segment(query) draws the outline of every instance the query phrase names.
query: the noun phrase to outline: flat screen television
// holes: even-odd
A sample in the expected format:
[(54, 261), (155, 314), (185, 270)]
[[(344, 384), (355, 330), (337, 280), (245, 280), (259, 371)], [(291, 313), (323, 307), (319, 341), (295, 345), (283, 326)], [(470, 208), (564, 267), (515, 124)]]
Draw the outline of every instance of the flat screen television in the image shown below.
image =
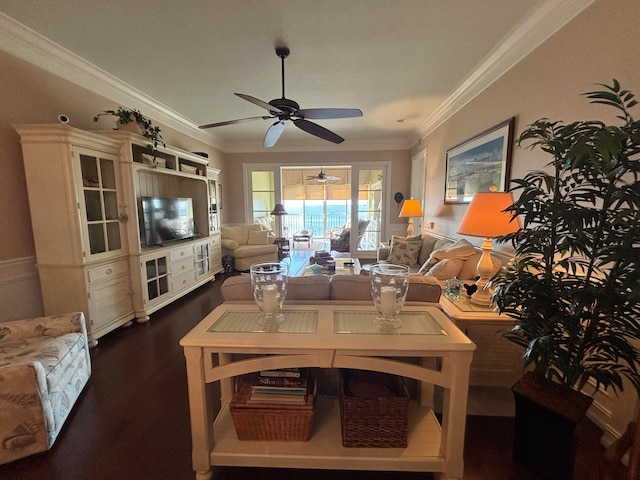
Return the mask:
[(162, 245), (167, 242), (191, 238), (195, 236), (195, 229), (193, 209), (193, 202), (191, 198), (175, 198), (151, 196), (142, 196), (141, 201), (142, 205), (143, 223), (145, 242), (147, 246)]

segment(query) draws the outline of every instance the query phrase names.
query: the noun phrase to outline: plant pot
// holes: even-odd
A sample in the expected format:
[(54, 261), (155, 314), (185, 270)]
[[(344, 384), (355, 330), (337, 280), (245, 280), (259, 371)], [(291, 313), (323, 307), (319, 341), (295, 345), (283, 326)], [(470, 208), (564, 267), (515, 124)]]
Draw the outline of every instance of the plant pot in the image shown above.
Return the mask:
[(126, 131), (135, 133), (141, 135), (143, 134), (143, 128), (136, 120), (132, 115), (129, 122), (125, 124), (119, 123), (121, 122), (116, 122), (116, 129), (122, 131)]
[(572, 480), (575, 455), (575, 428), (584, 417), (593, 400), (591, 397), (548, 381), (536, 379), (533, 374), (528, 373), (512, 387), (515, 403), (515, 422), (514, 427), (513, 458), (519, 463), (544, 480)]

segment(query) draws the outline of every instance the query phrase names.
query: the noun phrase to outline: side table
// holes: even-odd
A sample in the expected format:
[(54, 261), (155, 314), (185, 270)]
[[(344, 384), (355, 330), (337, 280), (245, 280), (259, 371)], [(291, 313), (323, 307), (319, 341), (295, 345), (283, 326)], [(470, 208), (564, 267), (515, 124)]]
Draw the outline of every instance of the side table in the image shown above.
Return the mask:
[(274, 241), (278, 248), (278, 259), (279, 261), (290, 256), (290, 244), (288, 238), (276, 238)]
[(513, 319), (496, 311), (493, 306), (485, 307), (471, 303), (468, 295), (464, 294), (459, 299), (454, 299), (443, 292), (440, 298), (440, 306), (445, 313), (477, 346), (471, 365), (470, 376), (470, 385), (485, 386), (511, 387), (523, 374), (524, 362), (522, 355), (522, 348), (501, 337), (500, 332), (509, 329), (513, 324)]

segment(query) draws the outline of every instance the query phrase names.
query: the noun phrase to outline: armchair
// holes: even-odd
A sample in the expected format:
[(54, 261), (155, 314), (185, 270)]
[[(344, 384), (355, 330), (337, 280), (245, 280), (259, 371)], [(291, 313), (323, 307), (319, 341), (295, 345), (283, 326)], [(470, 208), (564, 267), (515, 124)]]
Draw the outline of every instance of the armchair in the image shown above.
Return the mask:
[(29, 455), (47, 450), (52, 447), (63, 425), (91, 374), (90, 358), (84, 313), (79, 312), (62, 315), (11, 321), (0, 323), (0, 465)]
[[(351, 228), (346, 226), (341, 232), (332, 234), (330, 237), (330, 250), (340, 252), (349, 252), (350, 248), (350, 240)], [(358, 243), (360, 242), (364, 235), (369, 224), (369, 220), (358, 220)]]

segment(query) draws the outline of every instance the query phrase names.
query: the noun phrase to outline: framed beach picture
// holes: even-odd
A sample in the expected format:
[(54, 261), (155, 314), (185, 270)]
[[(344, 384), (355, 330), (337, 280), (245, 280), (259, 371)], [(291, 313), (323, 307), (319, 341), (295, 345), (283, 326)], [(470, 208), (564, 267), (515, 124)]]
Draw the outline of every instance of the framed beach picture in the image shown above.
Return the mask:
[(495, 185), (498, 191), (506, 191), (510, 177), (510, 168), (513, 146), (513, 139), (514, 117), (513, 117), (446, 151), (445, 203), (469, 203), (476, 192), (489, 191), (491, 186)]

